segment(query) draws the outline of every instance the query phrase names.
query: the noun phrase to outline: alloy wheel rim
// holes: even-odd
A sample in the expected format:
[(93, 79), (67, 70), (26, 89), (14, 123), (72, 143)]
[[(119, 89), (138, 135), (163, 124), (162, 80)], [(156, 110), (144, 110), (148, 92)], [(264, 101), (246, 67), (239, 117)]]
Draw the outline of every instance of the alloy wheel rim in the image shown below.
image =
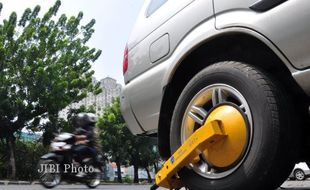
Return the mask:
[(245, 149), (237, 163), (232, 166), (225, 169), (220, 169), (213, 166), (208, 161), (208, 160), (204, 154), (201, 154), (198, 163), (190, 164), (189, 168), (193, 170), (202, 177), (210, 179), (218, 179), (223, 178), (233, 173), (243, 162), (249, 150), (251, 142), (252, 142), (253, 128), (252, 116), (250, 108), (246, 100), (240, 92), (230, 85), (217, 83), (206, 87), (199, 91), (192, 99), (187, 107), (185, 112), (183, 116), (181, 128), (181, 143), (183, 144), (190, 135), (194, 133), (197, 129), (203, 125), (211, 111), (216, 107), (222, 104), (227, 103), (235, 105), (242, 113), (247, 121), (248, 125), (248, 135), (247, 144)]
[(299, 171), (297, 171), (295, 175), (298, 180), (300, 180), (304, 179), (304, 175), (303, 172)]

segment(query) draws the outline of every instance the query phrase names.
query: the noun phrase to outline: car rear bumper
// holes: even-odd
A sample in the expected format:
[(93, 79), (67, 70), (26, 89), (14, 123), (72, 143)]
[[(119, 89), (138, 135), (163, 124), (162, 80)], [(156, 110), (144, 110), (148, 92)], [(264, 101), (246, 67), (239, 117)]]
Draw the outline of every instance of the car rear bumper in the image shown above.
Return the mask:
[(310, 170), (306, 170), (304, 171), (306, 176), (309, 177), (310, 175)]
[(121, 111), (122, 115), (126, 122), (128, 129), (134, 134), (140, 134), (145, 132), (141, 126), (138, 122), (135, 115), (134, 114), (131, 107), (130, 103), (129, 98), (126, 94), (126, 87), (123, 87), (122, 90), (120, 98), (121, 107)]

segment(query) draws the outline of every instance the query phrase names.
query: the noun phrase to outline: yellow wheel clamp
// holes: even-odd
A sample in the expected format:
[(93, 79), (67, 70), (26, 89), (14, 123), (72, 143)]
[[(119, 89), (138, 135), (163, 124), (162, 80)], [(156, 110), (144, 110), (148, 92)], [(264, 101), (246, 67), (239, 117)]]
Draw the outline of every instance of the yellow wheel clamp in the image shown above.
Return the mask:
[(156, 174), (155, 179), (155, 185), (151, 186), (151, 190), (155, 190), (159, 187), (163, 187), (169, 189), (178, 189), (184, 186), (182, 182), (177, 173), (181, 169), (186, 166), (190, 165), (191, 163), (195, 163), (195, 161), (199, 161), (199, 155), (203, 153), (204, 150), (210, 147), (217, 142), (218, 142), (225, 138), (227, 135), (224, 134), (221, 128), (220, 123), (222, 121), (216, 120), (212, 120), (214, 121), (207, 122), (200, 128), (193, 133), (182, 145), (164, 164), (161, 170)]

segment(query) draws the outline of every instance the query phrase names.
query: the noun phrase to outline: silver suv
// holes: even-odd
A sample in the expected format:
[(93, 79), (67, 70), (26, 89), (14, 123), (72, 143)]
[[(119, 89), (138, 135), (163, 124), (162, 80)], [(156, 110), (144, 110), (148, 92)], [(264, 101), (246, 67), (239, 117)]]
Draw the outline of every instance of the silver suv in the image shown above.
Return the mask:
[(121, 98), (121, 107), (123, 115), (132, 133), (157, 137), (161, 156), (167, 159), (192, 133), (209, 121), (221, 118), (233, 118), (222, 123), (221, 128), (228, 138), (201, 152), (199, 157), (189, 166), (180, 170), (179, 175), (190, 189), (196, 190), (229, 189), (275, 189), (287, 178), (295, 163), (300, 160), (306, 161), (310, 159), (310, 143), (309, 106), (310, 82), (310, 0), (156, 0), (146, 0), (127, 45), (123, 64), (125, 84)]

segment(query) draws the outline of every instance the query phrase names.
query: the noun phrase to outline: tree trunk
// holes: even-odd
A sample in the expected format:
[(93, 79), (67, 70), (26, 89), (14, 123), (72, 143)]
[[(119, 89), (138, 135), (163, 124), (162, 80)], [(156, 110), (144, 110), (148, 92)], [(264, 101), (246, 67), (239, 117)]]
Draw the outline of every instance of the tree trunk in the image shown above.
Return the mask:
[(15, 153), (15, 140), (13, 135), (10, 135), (7, 139), (9, 155), (9, 170), (8, 175), (9, 179), (16, 179), (16, 170)]
[(134, 163), (133, 167), (134, 165), (134, 178), (133, 182), (135, 183), (139, 183), (139, 181), (138, 168), (139, 168), (138, 165), (137, 159), (135, 159)]
[(118, 182), (121, 183), (122, 183), (121, 167), (121, 165), (120, 161), (116, 161), (117, 168), (117, 172)]
[(156, 174), (158, 171), (158, 167), (156, 162), (153, 163), (153, 164), (155, 172)]
[(146, 173), (147, 171), (148, 181), (150, 183), (152, 183), (152, 181), (150, 173), (148, 167), (145, 167)]

